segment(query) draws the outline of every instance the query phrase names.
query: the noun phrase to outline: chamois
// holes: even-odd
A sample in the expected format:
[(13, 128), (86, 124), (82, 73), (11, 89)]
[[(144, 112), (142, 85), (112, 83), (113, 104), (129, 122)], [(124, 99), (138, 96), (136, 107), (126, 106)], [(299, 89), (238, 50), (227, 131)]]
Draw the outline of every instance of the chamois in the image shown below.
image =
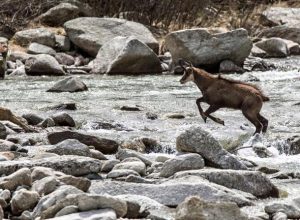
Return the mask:
[[(241, 110), (243, 114), (256, 128), (255, 133), (266, 132), (268, 125), (268, 120), (261, 115), (260, 112), (264, 101), (269, 101), (269, 98), (265, 96), (259, 88), (254, 85), (230, 79), (224, 78), (220, 75), (215, 76), (201, 69), (193, 67), (191, 63), (179, 59), (179, 64), (184, 71), (182, 78), (180, 79), (180, 83), (184, 84), (190, 81), (194, 82), (201, 91), (203, 96), (197, 99), (196, 101), (200, 114), (206, 124), (207, 117), (219, 124), (225, 125), (223, 120), (210, 115), (212, 113), (221, 108), (228, 108)], [(210, 105), (208, 109), (204, 112), (200, 104), (202, 101)]]

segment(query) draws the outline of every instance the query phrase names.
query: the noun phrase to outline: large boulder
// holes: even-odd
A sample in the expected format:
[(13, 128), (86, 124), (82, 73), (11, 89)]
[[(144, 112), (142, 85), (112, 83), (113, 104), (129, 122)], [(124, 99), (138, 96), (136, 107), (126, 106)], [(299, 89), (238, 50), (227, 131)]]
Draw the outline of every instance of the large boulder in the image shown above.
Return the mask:
[(93, 66), (92, 73), (96, 73), (105, 74), (103, 73), (112, 74), (128, 73), (130, 74), (153, 73), (158, 73), (162, 72), (160, 61), (156, 54), (145, 44), (134, 37), (116, 37), (105, 44), (101, 47), (98, 53), (96, 58), (93, 62)]
[(252, 47), (252, 43), (245, 29), (239, 29), (228, 32), (216, 34), (212, 34), (206, 29), (199, 28), (195, 29), (192, 29), (176, 31), (171, 33), (166, 36), (165, 41), (166, 48), (171, 52), (173, 60), (176, 64), (180, 58), (186, 59), (196, 66), (203, 65), (218, 65), (221, 61), (225, 60), (229, 60), (233, 61), (233, 62), (241, 67), (244, 61), (249, 55)]
[(233, 155), (228, 152), (224, 149), (222, 147), (217, 140), (210, 135), (207, 131), (205, 131), (200, 127), (192, 127), (184, 132), (176, 138), (176, 147), (178, 151), (183, 152), (198, 153), (207, 161), (209, 165), (224, 169), (228, 169), (243, 170), (247, 169), (247, 167)]
[(92, 56), (96, 56), (101, 46), (107, 42), (109, 42), (114, 38), (118, 36), (125, 36), (123, 37), (133, 36), (142, 42), (148, 45), (153, 51), (157, 53), (159, 47), (158, 43), (150, 31), (143, 25), (135, 22), (129, 21), (123, 19), (111, 18), (81, 17), (83, 18), (78, 18), (69, 21), (64, 24), (64, 27), (71, 41), (77, 46)]
[(30, 29), (17, 32), (14, 36), (14, 39), (16, 43), (22, 45), (22, 46), (26, 46), (33, 42), (34, 42), (45, 45), (50, 47), (54, 47), (55, 45), (55, 34), (51, 32), (45, 28), (38, 28), (34, 29)]
[(63, 25), (65, 22), (73, 19), (79, 17), (80, 9), (75, 5), (68, 3), (60, 3), (60, 4), (50, 9), (46, 12), (44, 14), (40, 15), (38, 19), (41, 23), (53, 26), (56, 26)]
[(65, 75), (65, 73), (64, 71), (55, 58), (50, 55), (46, 54), (39, 54), (41, 55), (37, 55), (26, 60), (25, 64), (26, 74), (29, 75), (53, 75), (58, 76)]
[(214, 220), (218, 219), (227, 220), (248, 220), (247, 216), (242, 213), (239, 208), (235, 203), (225, 202), (216, 202), (214, 203), (205, 201), (199, 197), (194, 196), (185, 199), (182, 203), (177, 206), (175, 220)]
[(214, 183), (230, 188), (236, 189), (253, 194), (255, 196), (260, 198), (275, 197), (279, 197), (279, 191), (271, 181), (265, 176), (261, 173), (257, 171), (248, 171), (224, 170), (208, 169), (210, 170), (204, 169), (206, 170), (195, 170), (185, 171), (179, 172), (175, 174), (175, 178), (179, 177), (179, 178), (192, 175), (193, 176), (199, 176), (204, 178)]
[(264, 11), (263, 12), (261, 18), (262, 18), (262, 22), (263, 22), (268, 25), (276, 25), (274, 26), (280, 25), (284, 25), (290, 27), (299, 27), (300, 23), (300, 8), (294, 8), (286, 7), (288, 8), (280, 7), (271, 7)]
[(126, 182), (110, 181), (93, 181), (89, 191), (92, 193), (100, 194), (117, 195), (121, 195), (130, 193), (136, 195), (145, 196), (157, 201), (158, 202), (167, 206), (176, 206), (182, 202), (183, 202), (185, 198), (193, 195), (197, 195), (206, 200), (215, 202), (218, 201), (234, 202), (240, 206), (250, 205), (251, 203), (248, 199), (239, 192), (236, 192), (230, 189), (207, 181), (200, 177), (192, 176), (194, 177), (186, 178), (170, 180), (160, 184), (131, 183)]
[(283, 25), (282, 26), (278, 26), (270, 28), (265, 29), (261, 31), (258, 35), (258, 37), (265, 37), (267, 38), (276, 37), (293, 41), (299, 44), (300, 44), (300, 30), (299, 26), (297, 27), (290, 27)]
[(266, 39), (256, 43), (256, 44), (254, 45), (263, 50), (267, 53), (267, 57), (287, 57), (289, 54), (289, 52), (287, 44), (283, 39), (279, 38), (269, 38), (271, 39)]
[(51, 145), (52, 144), (56, 144), (64, 140), (69, 139), (75, 139), (86, 145), (90, 146), (94, 146), (96, 150), (100, 151), (105, 154), (110, 154), (115, 153), (118, 149), (119, 144), (116, 141), (108, 139), (103, 138), (99, 138), (95, 136), (85, 134), (73, 131), (63, 131), (61, 132), (55, 132), (48, 134), (48, 139)]
[(85, 83), (84, 83), (77, 77), (73, 77), (71, 76), (59, 81), (53, 85), (50, 89), (47, 90), (47, 92), (79, 92), (88, 90), (88, 89)]
[(199, 154), (191, 153), (192, 154), (187, 154), (181, 155), (171, 159), (167, 160), (163, 165), (160, 174), (161, 177), (169, 177), (176, 173), (177, 172), (185, 170), (191, 170), (200, 169), (204, 168), (204, 160)]

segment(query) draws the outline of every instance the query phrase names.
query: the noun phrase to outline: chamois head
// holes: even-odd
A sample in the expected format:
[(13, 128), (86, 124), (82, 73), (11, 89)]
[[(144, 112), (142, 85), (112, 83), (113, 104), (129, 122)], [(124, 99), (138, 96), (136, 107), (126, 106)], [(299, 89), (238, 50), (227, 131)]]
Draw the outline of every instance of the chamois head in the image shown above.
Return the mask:
[(178, 62), (181, 68), (183, 69), (184, 73), (181, 79), (180, 78), (180, 83), (183, 84), (184, 84), (190, 81), (194, 81), (193, 67), (191, 63), (183, 60), (181, 58)]

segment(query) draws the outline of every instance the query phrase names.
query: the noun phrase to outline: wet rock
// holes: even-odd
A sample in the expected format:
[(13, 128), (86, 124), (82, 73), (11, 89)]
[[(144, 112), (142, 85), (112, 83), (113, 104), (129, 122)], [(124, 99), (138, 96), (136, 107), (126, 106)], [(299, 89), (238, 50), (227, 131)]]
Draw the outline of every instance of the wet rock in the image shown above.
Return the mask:
[(14, 36), (14, 39), (16, 43), (22, 45), (22, 46), (26, 46), (33, 42), (34, 42), (45, 45), (50, 47), (54, 47), (55, 45), (55, 35), (45, 28), (37, 28), (35, 29), (30, 29), (17, 32)]
[(233, 61), (229, 60), (224, 60), (220, 63), (219, 72), (222, 73), (243, 73), (246, 71), (241, 67), (237, 66)]
[(64, 24), (65, 22), (73, 19), (79, 17), (80, 9), (76, 6), (72, 4), (66, 3), (60, 3), (60, 4), (56, 6), (51, 8), (46, 12), (38, 17), (38, 19), (41, 23), (53, 26), (60, 26)]
[(140, 138), (136, 138), (128, 140), (125, 141), (121, 144), (122, 148), (133, 150), (143, 153), (160, 152), (162, 151), (162, 146), (155, 139), (144, 137)]
[(177, 172), (185, 170), (189, 170), (200, 169), (204, 168), (204, 160), (199, 154), (191, 153), (192, 154), (187, 154), (181, 155), (171, 159), (167, 160), (163, 165), (160, 174), (161, 177), (169, 177), (176, 173)]
[(289, 54), (288, 48), (286, 43), (283, 39), (279, 38), (273, 38), (267, 39), (256, 43), (255, 46), (256, 46), (265, 51), (266, 51), (267, 55), (267, 57), (287, 57)]
[(56, 53), (56, 51), (52, 48), (48, 46), (42, 44), (36, 43), (31, 43), (28, 48), (27, 51), (28, 54), (44, 54), (55, 55)]
[(122, 106), (120, 109), (120, 110), (125, 111), (143, 111), (137, 106)]
[(68, 37), (61, 35), (55, 35), (56, 47), (59, 51), (62, 51), (67, 52), (65, 51), (70, 51), (71, 47), (71, 43)]
[(6, 139), (6, 138), (8, 134), (6, 127), (1, 123), (0, 124), (0, 139)]
[[(79, 176), (86, 175), (92, 173), (98, 173), (100, 170), (102, 165), (101, 161), (88, 157), (77, 156), (71, 155), (65, 155), (58, 157), (54, 157), (39, 159), (26, 160), (12, 161), (5, 161), (0, 163), (0, 173), (5, 174), (9, 174), (13, 173), (17, 170), (25, 167), (30, 168), (39, 166), (51, 168), (57, 171), (60, 171), (66, 174), (75, 176)], [(22, 185), (21, 183), (17, 185)], [(30, 172), (28, 175), (30, 176)]]
[[(113, 170), (123, 169), (127, 169), (136, 171), (138, 173), (143, 176), (144, 175), (146, 174), (146, 165), (139, 159), (135, 158), (133, 158), (137, 160), (133, 161), (127, 161), (123, 160), (123, 161), (119, 163), (114, 166)], [(127, 159), (129, 159), (128, 157)]]
[(279, 197), (279, 191), (277, 188), (267, 177), (256, 171), (246, 171), (226, 170), (208, 169), (210, 170), (204, 169), (206, 170), (197, 170), (185, 171), (179, 172), (175, 174), (175, 178), (179, 177), (183, 177), (191, 175), (203, 177), (209, 181), (229, 188), (236, 189), (253, 194), (255, 196), (260, 198), (275, 197)]
[(107, 173), (111, 171), (116, 164), (120, 163), (120, 160), (116, 160), (115, 159), (111, 160), (108, 160), (103, 163), (101, 170), (101, 172), (105, 172)]
[(118, 217), (122, 217), (126, 215), (127, 211), (127, 206), (126, 202), (120, 199), (105, 195), (81, 194), (72, 194), (68, 195), (59, 201), (57, 201), (51, 206), (46, 210), (44, 210), (41, 214), (41, 218), (49, 218), (54, 217), (56, 213), (66, 206), (70, 205), (74, 205), (78, 206), (78, 210), (81, 211), (87, 211), (106, 208), (110, 208), (114, 210), (116, 213)]
[(47, 54), (39, 54), (26, 60), (25, 64), (26, 74), (29, 75), (48, 75), (61, 76), (66, 74), (55, 58)]
[(43, 120), (39, 125), (44, 128), (52, 127), (56, 126), (56, 125), (55, 121), (51, 118), (47, 118)]
[[(22, 185), (31, 186), (32, 182), (31, 173), (29, 169), (27, 168), (23, 168), (13, 172), (9, 172), (13, 174), (3, 177), (0, 178), (0, 188), (2, 189), (15, 190), (17, 187)], [(3, 161), (5, 162), (1, 162), (1, 166), (6, 163), (15, 162), (13, 161)], [(2, 171), (0, 167), (0, 172), (2, 174), (8, 174), (8, 172), (1, 172)]]
[(300, 28), (298, 27), (290, 27), (283, 25), (282, 26), (278, 26), (270, 28), (265, 29), (261, 31), (258, 35), (258, 37), (263, 37), (267, 38), (276, 37), (284, 39), (290, 40), (299, 44), (300, 44)]
[(134, 157), (138, 158), (139, 159), (143, 162), (148, 166), (149, 166), (153, 163), (151, 161), (142, 154), (138, 152), (131, 150), (127, 149), (123, 149), (119, 148), (117, 154), (116, 153), (116, 158), (122, 161), (123, 160), (127, 158)]
[(233, 191), (229, 189), (207, 181), (199, 177), (191, 177), (193, 178), (181, 179), (169, 180), (163, 183), (159, 184), (153, 184), (133, 183), (110, 181), (109, 182), (103, 181), (92, 182), (89, 192), (99, 194), (119, 195), (131, 193), (137, 195), (145, 196), (155, 200), (160, 203), (165, 205), (174, 207), (183, 202), (186, 197), (194, 195), (200, 196), (202, 198), (209, 201), (228, 201), (237, 203), (240, 206), (244, 206), (252, 203), (242, 195)]
[(213, 34), (209, 33), (206, 29), (196, 28), (198, 29), (192, 29), (176, 31), (171, 33), (166, 36), (165, 41), (167, 49), (171, 52), (172, 56), (174, 62), (177, 63), (178, 59), (183, 58), (192, 62), (194, 66), (205, 65), (217, 65), (223, 60), (229, 60), (233, 61), (236, 65), (241, 66), (246, 58), (250, 53), (252, 47), (252, 43), (245, 29), (239, 29), (224, 33), (220, 34)]
[(273, 63), (269, 63), (262, 59), (258, 57), (248, 57), (245, 62), (244, 69), (245, 69), (249, 71), (265, 71), (274, 70), (276, 68), (274, 64)]
[(56, 179), (63, 183), (67, 185), (71, 185), (85, 192), (87, 192), (91, 184), (91, 181), (89, 179), (81, 177), (76, 177), (69, 175), (64, 175)]
[(46, 195), (55, 191), (59, 184), (59, 183), (54, 176), (48, 176), (34, 182), (31, 189), (32, 190), (38, 193), (40, 196), (45, 195)]
[(257, 171), (267, 174), (273, 174), (279, 172), (279, 170), (278, 169), (274, 169), (266, 167), (262, 166), (264, 167), (259, 167), (258, 166)]
[(148, 112), (146, 114), (146, 118), (151, 120), (155, 120), (158, 119), (158, 115), (154, 113)]
[(64, 103), (56, 105), (50, 107), (51, 110), (77, 110), (76, 103)]
[(205, 201), (198, 197), (194, 196), (195, 197), (190, 197), (185, 199), (176, 209), (176, 213), (175, 220), (201, 220), (199, 219), (212, 220), (218, 219), (227, 220), (247, 220), (248, 218), (242, 214), (239, 208), (235, 203), (223, 202), (219, 202), (213, 203)]
[(8, 140), (4, 140), (0, 139), (0, 152), (12, 151), (16, 151), (18, 149), (19, 145), (14, 143), (15, 142), (12, 142)]
[(64, 65), (65, 65), (69, 66), (74, 65), (75, 61), (74, 57), (65, 53), (56, 53), (55, 55), (55, 59), (57, 60), (59, 64)]
[(287, 152), (288, 154), (293, 155), (300, 154), (300, 136), (294, 136), (290, 138), (288, 138), (287, 142), (289, 143), (290, 147), (289, 152)]
[(255, 57), (265, 58), (267, 56), (267, 52), (261, 49), (254, 44), (251, 51), (251, 55)]
[(39, 199), (39, 195), (37, 192), (25, 190), (26, 189), (23, 189), (16, 191), (11, 201), (11, 208), (12, 212), (14, 215), (18, 215), (22, 213), (23, 211), (31, 209), (36, 205)]
[(182, 114), (178, 113), (170, 113), (165, 115), (166, 118), (175, 119), (183, 119), (186, 117)]
[(64, 27), (71, 41), (77, 46), (92, 56), (96, 56), (101, 46), (110, 41), (114, 38), (118, 36), (133, 36), (150, 47), (154, 51), (158, 54), (158, 50), (159, 46), (158, 43), (150, 31), (146, 27), (141, 24), (134, 22), (121, 19), (111, 18), (95, 18), (90, 17), (88, 18), (79, 18), (69, 21), (64, 24)]
[(162, 73), (160, 62), (156, 54), (145, 44), (137, 39), (133, 37), (120, 37), (115, 38), (111, 40), (106, 44), (101, 47), (93, 63), (92, 73), (105, 74), (133, 74), (156, 73)]
[(73, 155), (84, 156), (88, 157), (91, 156), (89, 147), (75, 139), (67, 139), (57, 144), (53, 147), (52, 147), (48, 150), (45, 151), (47, 152), (54, 153), (60, 155)]
[(88, 146), (94, 146), (96, 150), (97, 150), (105, 154), (111, 154), (116, 152), (118, 148), (119, 144), (116, 141), (108, 139), (102, 138), (98, 138), (98, 137), (77, 132), (71, 131), (64, 131), (60, 132), (55, 132), (48, 134), (48, 139), (51, 145), (52, 144), (56, 144), (64, 140), (69, 139), (75, 139)]
[(75, 125), (76, 125), (74, 120), (69, 114), (62, 112), (58, 113), (57, 113), (51, 116), (51, 117), (54, 121), (56, 126), (64, 126), (75, 127)]
[(42, 212), (49, 209), (50, 207), (54, 205), (60, 201), (64, 199), (69, 195), (82, 194), (83, 192), (75, 187), (67, 185), (65, 185), (58, 187), (55, 191), (41, 198), (36, 206), (33, 211), (32, 216), (34, 218), (41, 216)]
[(59, 217), (51, 218), (49, 219), (62, 220), (71, 220), (69, 219), (76, 220), (80, 220), (84, 219), (89, 220), (95, 219), (112, 220), (117, 220), (117, 216), (114, 210), (105, 208), (106, 209), (90, 210), (92, 211), (79, 212), (61, 216)]
[(126, 195), (122, 195), (116, 196), (116, 197), (126, 201), (128, 204), (128, 202), (137, 203), (140, 207), (140, 213), (139, 218), (159, 219), (163, 219), (170, 220), (174, 219), (175, 214), (174, 209), (172, 209), (148, 197), (143, 196), (139, 195), (125, 194)]
[(126, 177), (130, 175), (139, 176), (140, 174), (136, 171), (132, 169), (118, 168), (120, 169), (114, 169), (110, 171), (107, 175), (107, 179), (108, 178), (114, 179), (122, 177)]
[(23, 114), (22, 117), (26, 119), (27, 123), (30, 125), (37, 125), (43, 121), (43, 120), (44, 119), (39, 116), (33, 113), (26, 113), (28, 114)]
[(287, 7), (288, 8), (280, 7), (269, 7), (267, 10), (263, 11), (261, 18), (264, 23), (268, 25), (276, 26), (279, 25), (283, 25), (283, 24), (288, 27), (299, 27), (300, 21), (300, 10), (299, 8), (295, 8)]
[(209, 164), (215, 167), (226, 169), (238, 169), (243, 170), (247, 169), (246, 166), (233, 155), (224, 150), (217, 140), (212, 137), (209, 133), (203, 130), (199, 127), (192, 127), (177, 137), (176, 142), (176, 147), (178, 151), (183, 152), (197, 153), (201, 155)]
[(78, 92), (87, 91), (88, 89), (87, 87), (79, 78), (75, 77), (68, 77), (64, 79), (59, 81), (53, 85), (50, 89), (47, 90), (47, 92)]

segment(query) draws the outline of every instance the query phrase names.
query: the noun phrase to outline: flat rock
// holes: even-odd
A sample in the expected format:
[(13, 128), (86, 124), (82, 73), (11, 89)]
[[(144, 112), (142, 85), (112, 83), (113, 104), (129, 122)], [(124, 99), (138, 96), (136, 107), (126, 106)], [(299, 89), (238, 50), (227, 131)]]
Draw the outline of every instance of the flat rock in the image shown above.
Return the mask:
[(169, 206), (176, 206), (182, 202), (183, 202), (186, 197), (194, 195), (197, 195), (206, 200), (211, 201), (229, 201), (237, 203), (240, 206), (244, 206), (252, 203), (247, 199), (241, 195), (229, 189), (207, 181), (201, 178), (197, 177), (192, 177), (194, 178), (185, 179), (168, 181), (160, 184), (153, 184), (133, 183), (110, 181), (109, 182), (103, 181), (93, 181), (90, 190), (91, 193), (102, 194), (116, 195), (129, 194), (145, 196), (150, 198), (164, 205)]
[(77, 18), (69, 21), (64, 24), (64, 27), (70, 40), (77, 46), (92, 56), (96, 56), (101, 46), (110, 41), (114, 38), (118, 36), (125, 36), (123, 37), (133, 36), (142, 42), (148, 45), (151, 49), (157, 53), (159, 47), (158, 43), (150, 31), (143, 25), (135, 22), (129, 21), (123, 19), (111, 18), (81, 17), (83, 18)]
[(99, 160), (88, 157), (77, 156), (71, 155), (64, 155), (64, 156), (39, 159), (12, 161), (5, 161), (0, 163), (0, 173), (7, 175), (13, 173), (22, 168), (30, 168), (39, 166), (51, 168), (57, 171), (60, 171), (67, 174), (77, 176), (87, 175), (87, 174), (100, 172), (101, 167), (102, 163)]
[(111, 154), (116, 152), (118, 148), (119, 144), (116, 141), (104, 138), (99, 138), (95, 136), (85, 134), (77, 132), (71, 131), (64, 131), (60, 132), (55, 132), (48, 134), (48, 139), (51, 145), (52, 144), (56, 144), (64, 140), (69, 139), (75, 139), (88, 146), (94, 146), (96, 150), (97, 150), (105, 154)]

